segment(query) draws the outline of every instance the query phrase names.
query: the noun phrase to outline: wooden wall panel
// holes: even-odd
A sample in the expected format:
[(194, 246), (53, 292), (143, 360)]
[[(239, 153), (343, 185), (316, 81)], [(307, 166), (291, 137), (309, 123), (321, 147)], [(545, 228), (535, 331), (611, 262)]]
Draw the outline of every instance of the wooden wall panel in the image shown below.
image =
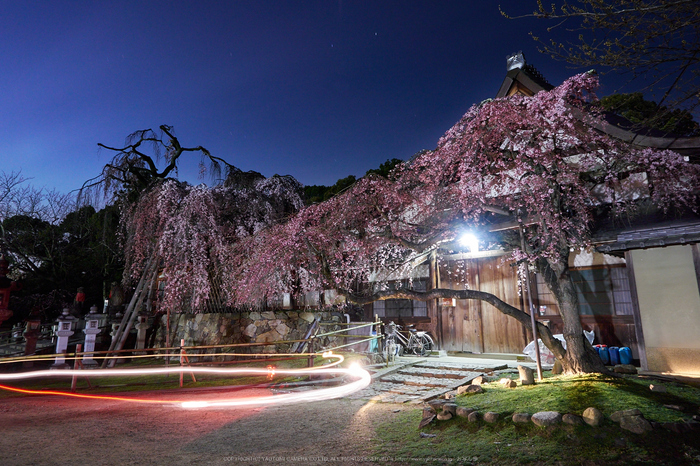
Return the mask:
[[(461, 351), (477, 353), (521, 353), (523, 349), (532, 338), (530, 331), (513, 318), (506, 316), (487, 303), (474, 300), (458, 300), (455, 307), (436, 305), (435, 314), (440, 314), (441, 324), (435, 327), (443, 339), (442, 349), (449, 351)], [(493, 294), (509, 304), (524, 310), (523, 300), (527, 301), (527, 296), (521, 297), (518, 293), (518, 283), (517, 270), (500, 257), (441, 262), (440, 269), (441, 288), (458, 289), (475, 289)], [(633, 316), (624, 315), (606, 316), (581, 315), (581, 319), (584, 329), (594, 331), (596, 335), (595, 343), (603, 343), (609, 346), (629, 346), (636, 358), (640, 348), (635, 331)], [(542, 301), (547, 298), (546, 290), (541, 289), (539, 293), (534, 289), (535, 307), (546, 304), (545, 315), (537, 316), (538, 320), (548, 321), (553, 333), (561, 333), (561, 319), (555, 302)], [(532, 277), (533, 289), (536, 282), (543, 289), (543, 282)]]
[[(462, 325), (463, 317), (462, 319), (463, 308), (440, 305), (442, 320), (441, 330), (442, 344), (441, 349), (448, 351), (463, 351), (462, 346)], [(452, 270), (453, 262), (441, 263), (439, 271), (440, 279), (440, 287), (450, 289), (459, 289), (459, 282)]]
[[(440, 328), (443, 343), (441, 348), (450, 351), (460, 351), (478, 353), (501, 352), (520, 353), (526, 344), (525, 332), (521, 324), (486, 303), (475, 300), (458, 300), (455, 306), (440, 306), (442, 321)], [(444, 262), (440, 265), (440, 288), (457, 289), (474, 289), (492, 293), (512, 305), (522, 309), (517, 287), (517, 275), (515, 269), (499, 257), (474, 260), (459, 260)]]
[[(484, 353), (521, 353), (526, 344), (524, 327), (516, 320), (505, 315), (492, 306), (483, 302), (481, 311), (483, 329)], [(480, 265), (479, 271), (480, 287), (481, 291), (493, 294), (512, 306), (522, 309), (522, 303), (517, 284), (517, 272), (510, 262), (506, 262), (501, 258), (479, 259)]]
[[(483, 303), (477, 300), (463, 300), (457, 304), (464, 307), (463, 319), (462, 346), (464, 352), (480, 353), (484, 353), (483, 338), (483, 329), (481, 316)], [(463, 261), (464, 281), (469, 289), (479, 289), (479, 265), (478, 261)]]

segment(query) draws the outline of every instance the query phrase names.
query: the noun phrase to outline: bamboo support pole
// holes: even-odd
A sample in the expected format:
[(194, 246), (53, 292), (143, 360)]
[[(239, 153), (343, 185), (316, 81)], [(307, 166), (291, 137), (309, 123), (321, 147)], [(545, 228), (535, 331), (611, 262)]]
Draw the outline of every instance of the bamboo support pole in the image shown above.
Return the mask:
[(362, 340), (341, 345), (325, 349), (328, 351), (334, 351), (343, 348), (352, 346), (369, 341), (376, 340), (377, 340), (381, 337), (375, 336), (357, 336), (353, 335), (353, 337), (362, 338)]
[[(350, 329), (347, 328), (346, 329), (342, 329), (334, 331), (324, 333), (320, 333), (316, 335), (317, 337), (333, 335), (336, 334), (346, 332)], [(367, 327), (372, 326), (376, 324), (376, 322), (371, 322), (355, 327), (351, 327), (354, 329)], [(344, 335), (347, 336), (356, 336), (354, 335)]]
[[(127, 322), (133, 322), (132, 315), (135, 307), (141, 296), (146, 277), (150, 275), (151, 268), (156, 261), (157, 256), (155, 253), (154, 255), (147, 264), (132, 297), (132, 298), (123, 316), (119, 326), (110, 344), (109, 350), (108, 354), (115, 350), (121, 350), (126, 339), (121, 337), (124, 335)], [(109, 359), (105, 359), (101, 367), (104, 368), (109, 364), (109, 368), (114, 366), (114, 360)]]

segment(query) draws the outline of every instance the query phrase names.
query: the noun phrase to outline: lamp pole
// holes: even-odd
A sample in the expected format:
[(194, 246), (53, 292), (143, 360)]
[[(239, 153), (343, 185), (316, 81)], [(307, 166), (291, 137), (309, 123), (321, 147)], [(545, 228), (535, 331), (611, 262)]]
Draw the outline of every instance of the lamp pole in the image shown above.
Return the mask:
[[(542, 381), (542, 371), (537, 328), (530, 284), (529, 275), (529, 271), (526, 264), (525, 267), (525, 283), (527, 290), (528, 301), (531, 319), (531, 323), (535, 350), (538, 381)], [(521, 248), (525, 253), (525, 243), (522, 222), (519, 218), (518, 221), (520, 236)]]

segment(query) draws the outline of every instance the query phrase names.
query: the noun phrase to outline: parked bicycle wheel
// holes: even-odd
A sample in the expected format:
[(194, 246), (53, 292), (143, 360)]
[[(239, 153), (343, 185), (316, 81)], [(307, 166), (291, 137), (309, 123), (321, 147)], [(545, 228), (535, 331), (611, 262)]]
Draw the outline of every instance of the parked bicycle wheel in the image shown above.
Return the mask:
[(423, 355), (423, 344), (414, 331), (410, 336), (407, 345), (407, 351), (414, 355), (419, 356)]
[(424, 334), (419, 337), (421, 342), (422, 349), (421, 352), (421, 356), (425, 356), (431, 352), (434, 347), (434, 343), (431, 337), (427, 334)]

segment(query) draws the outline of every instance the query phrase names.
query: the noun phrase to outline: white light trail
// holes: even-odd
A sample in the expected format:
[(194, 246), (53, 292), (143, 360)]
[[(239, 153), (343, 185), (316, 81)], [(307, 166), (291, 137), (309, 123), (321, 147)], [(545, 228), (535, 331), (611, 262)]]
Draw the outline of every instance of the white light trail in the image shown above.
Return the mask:
[[(338, 358), (338, 360), (330, 364), (316, 368), (292, 369), (273, 368), (273, 374), (284, 376), (320, 374), (327, 374), (331, 376), (346, 375), (357, 380), (334, 387), (316, 389), (300, 392), (266, 396), (244, 397), (225, 397), (202, 401), (193, 399), (183, 400), (188, 394), (179, 394), (177, 400), (156, 400), (140, 398), (105, 395), (78, 394), (56, 391), (24, 390), (11, 387), (0, 387), (18, 392), (69, 396), (83, 398), (114, 400), (142, 403), (170, 404), (188, 409), (215, 407), (250, 407), (332, 399), (342, 397), (367, 387), (371, 381), (370, 373), (355, 363), (348, 368), (335, 367), (343, 361), (343, 356), (334, 354), (324, 354), (324, 357)], [(189, 373), (225, 375), (252, 375), (269, 376), (272, 370), (268, 368), (222, 368), (173, 366), (171, 367), (141, 368), (140, 369), (44, 370), (12, 374), (0, 374), (0, 381), (19, 380), (42, 377), (65, 377), (80, 376), (99, 377)]]

